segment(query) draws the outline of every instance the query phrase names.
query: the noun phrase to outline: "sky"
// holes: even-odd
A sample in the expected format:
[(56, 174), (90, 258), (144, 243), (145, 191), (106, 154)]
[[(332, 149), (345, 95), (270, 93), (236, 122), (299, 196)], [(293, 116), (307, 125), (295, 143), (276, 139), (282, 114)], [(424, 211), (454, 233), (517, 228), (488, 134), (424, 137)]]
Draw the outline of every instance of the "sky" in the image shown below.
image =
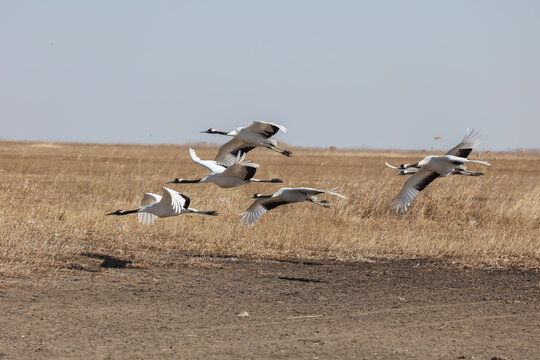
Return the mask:
[(164, 144), (204, 142), (221, 143), (228, 139), (199, 132), (212, 127), (226, 132), (258, 120), (280, 123), (289, 130), (275, 138), (294, 146), (387, 149), (447, 149), (460, 141), (468, 127), (481, 131), (481, 149), (497, 151), (540, 147), (540, 1), (455, 0), (397, 1), (238, 0), (218, 1), (55, 1), (0, 0), (0, 139), (76, 142)]

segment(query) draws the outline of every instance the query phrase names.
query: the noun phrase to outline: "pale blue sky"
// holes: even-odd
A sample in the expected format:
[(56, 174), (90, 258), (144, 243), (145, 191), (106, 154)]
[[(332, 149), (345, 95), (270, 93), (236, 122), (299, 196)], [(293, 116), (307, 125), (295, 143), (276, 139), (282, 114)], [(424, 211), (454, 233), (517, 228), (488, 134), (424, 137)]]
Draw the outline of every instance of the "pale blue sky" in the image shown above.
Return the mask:
[[(292, 145), (415, 149), (452, 147), (471, 126), (482, 132), (482, 149), (502, 150), (540, 147), (540, 1), (294, 1), (68, 1), (0, 1), (0, 139), (13, 140), (152, 143), (222, 142), (227, 139), (198, 132), (211, 127), (229, 131), (257, 119), (280, 123), (290, 130), (276, 138)], [(432, 137), (440, 136), (444, 139), (437, 143)]]

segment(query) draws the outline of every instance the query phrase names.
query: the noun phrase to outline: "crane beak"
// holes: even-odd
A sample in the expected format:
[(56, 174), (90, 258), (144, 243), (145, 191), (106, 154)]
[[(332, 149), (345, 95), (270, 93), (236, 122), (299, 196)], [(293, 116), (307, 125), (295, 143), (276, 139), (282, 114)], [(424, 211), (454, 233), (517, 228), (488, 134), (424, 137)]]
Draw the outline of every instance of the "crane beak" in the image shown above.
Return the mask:
[(114, 212), (110, 212), (112, 213), (107, 213), (106, 216), (110, 215), (114, 215), (116, 213)]

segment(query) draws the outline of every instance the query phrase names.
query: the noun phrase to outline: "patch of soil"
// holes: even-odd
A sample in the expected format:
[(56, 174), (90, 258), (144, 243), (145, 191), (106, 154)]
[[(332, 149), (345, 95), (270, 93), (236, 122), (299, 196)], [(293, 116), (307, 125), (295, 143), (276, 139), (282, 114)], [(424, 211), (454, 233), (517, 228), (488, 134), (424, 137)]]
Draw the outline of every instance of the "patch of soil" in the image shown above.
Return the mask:
[(540, 275), (538, 271), (495, 271), (466, 269), (418, 260), (347, 264), (330, 262), (305, 264), (285, 261), (248, 261), (231, 258), (198, 258), (197, 263), (175, 270), (105, 267), (97, 273), (72, 269), (68, 275), (52, 279), (5, 279), (0, 281), (0, 358), (140, 358), (233, 359), (243, 358), (270, 359), (438, 359), (533, 359), (540, 355)]

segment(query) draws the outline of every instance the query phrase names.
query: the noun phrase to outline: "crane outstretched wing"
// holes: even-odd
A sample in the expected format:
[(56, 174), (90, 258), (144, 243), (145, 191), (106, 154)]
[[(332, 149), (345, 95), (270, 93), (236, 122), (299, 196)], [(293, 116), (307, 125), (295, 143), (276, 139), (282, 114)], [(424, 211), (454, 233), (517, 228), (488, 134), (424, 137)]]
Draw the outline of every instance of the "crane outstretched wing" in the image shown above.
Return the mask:
[(407, 209), (411, 202), (418, 194), (421, 191), (431, 183), (431, 182), (441, 175), (425, 168), (422, 168), (419, 170), (408, 179), (405, 182), (402, 188), (397, 197), (393, 203), (393, 208), (395, 208), (397, 213), (399, 211), (403, 213), (407, 211)]
[(139, 223), (141, 223), (145, 225), (153, 225), (157, 217), (156, 215), (146, 212), (139, 212), (138, 215), (138, 219)]
[(255, 148), (255, 146), (249, 145), (235, 138), (233, 138), (219, 148), (218, 153), (214, 159), (216, 163), (221, 164), (226, 167), (228, 167), (232, 165), (236, 162), (237, 156), (240, 153), (244, 154), (250, 151)]
[[(156, 194), (150, 193), (145, 193), (140, 203), (140, 207), (143, 208), (149, 206), (153, 204), (161, 201), (162, 196)], [(139, 223), (146, 225), (154, 224), (157, 217), (156, 215), (142, 211), (137, 213)]]
[(235, 177), (240, 178), (247, 181), (255, 176), (256, 170), (259, 166), (259, 164), (247, 162), (248, 161), (244, 162), (245, 154), (241, 154), (240, 151), (237, 155), (236, 161), (223, 172), (223, 176), (231, 176)]
[(145, 207), (152, 204), (160, 201), (162, 197), (159, 195), (151, 193), (145, 193), (140, 203), (140, 208)]
[(474, 129), (468, 129), (464, 137), (460, 143), (448, 151), (445, 155), (451, 155), (464, 158), (467, 158), (474, 148), (480, 143), (479, 138), (479, 133), (474, 131)]
[(182, 209), (188, 208), (190, 203), (190, 198), (185, 195), (168, 188), (163, 187), (163, 195), (162, 202), (166, 205), (170, 206), (177, 214), (181, 213)]
[(262, 134), (264, 137), (269, 138), (276, 134), (279, 130), (285, 132), (287, 131), (285, 127), (281, 125), (274, 123), (267, 122), (261, 121), (254, 121), (251, 125), (246, 128), (246, 130)]
[(244, 225), (253, 226), (260, 216), (266, 212), (273, 209), (278, 206), (290, 203), (278, 198), (259, 198), (254, 201), (250, 207), (240, 214), (241, 218), (240, 220)]
[(191, 148), (189, 148), (190, 155), (193, 162), (205, 167), (212, 172), (221, 172), (225, 170), (225, 166), (219, 165), (216, 161), (212, 160), (202, 160), (196, 155), (195, 151)]

